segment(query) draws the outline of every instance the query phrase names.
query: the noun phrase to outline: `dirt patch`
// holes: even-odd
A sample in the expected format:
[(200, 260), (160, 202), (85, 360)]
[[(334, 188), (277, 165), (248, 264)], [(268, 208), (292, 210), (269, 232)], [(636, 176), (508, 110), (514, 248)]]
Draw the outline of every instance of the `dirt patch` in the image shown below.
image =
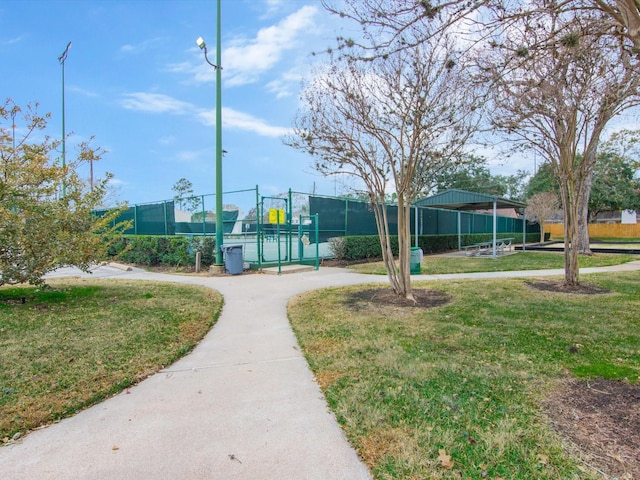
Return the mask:
[(529, 286), (538, 290), (551, 292), (588, 295), (605, 294), (610, 292), (609, 290), (592, 284), (581, 283), (577, 285), (567, 285), (563, 282), (550, 280), (537, 280), (531, 281), (524, 282)]
[[(162, 273), (178, 275), (198, 276), (205, 277), (209, 277), (213, 275), (209, 271), (209, 267), (202, 267), (201, 271), (197, 273), (195, 271), (195, 267), (191, 266), (180, 267), (160, 265), (161, 266), (151, 266), (135, 265), (136, 267), (141, 268), (147, 271), (157, 273)], [(242, 275), (260, 273), (255, 270), (248, 269), (243, 271)], [(216, 277), (229, 276), (236, 276), (226, 273), (215, 274)]]
[(621, 480), (640, 479), (640, 385), (633, 385), (620, 381), (603, 380), (585, 381), (565, 381), (543, 404), (554, 428), (580, 452), (584, 461), (604, 474)]
[(389, 288), (374, 288), (356, 291), (350, 294), (346, 302), (347, 306), (353, 308), (363, 304), (371, 304), (375, 306), (409, 307), (420, 308), (431, 308), (443, 305), (447, 303), (451, 300), (451, 296), (445, 293), (437, 291), (424, 289), (412, 289), (414, 300), (407, 299), (396, 294)]

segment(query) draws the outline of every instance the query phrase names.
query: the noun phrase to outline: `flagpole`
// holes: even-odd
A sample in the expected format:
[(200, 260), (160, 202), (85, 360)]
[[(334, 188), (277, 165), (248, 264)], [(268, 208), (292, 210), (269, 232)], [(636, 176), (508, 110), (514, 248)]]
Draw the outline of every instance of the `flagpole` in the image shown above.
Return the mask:
[[(64, 52), (57, 58), (62, 66), (62, 165), (63, 171), (66, 167), (66, 142), (65, 119), (65, 61), (72, 43), (69, 42)], [(62, 197), (65, 198), (66, 196), (66, 173), (64, 173), (62, 184)]]

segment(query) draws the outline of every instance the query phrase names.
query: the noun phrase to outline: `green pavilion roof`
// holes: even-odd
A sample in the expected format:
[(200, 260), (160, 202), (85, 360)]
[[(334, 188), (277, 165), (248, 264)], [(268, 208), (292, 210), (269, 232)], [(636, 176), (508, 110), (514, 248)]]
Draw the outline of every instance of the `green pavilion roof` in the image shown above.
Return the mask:
[(497, 208), (523, 208), (527, 206), (524, 203), (491, 195), (477, 193), (455, 189), (450, 189), (435, 195), (414, 202), (415, 206), (438, 208), (457, 210), (469, 210), (492, 209), (495, 203)]

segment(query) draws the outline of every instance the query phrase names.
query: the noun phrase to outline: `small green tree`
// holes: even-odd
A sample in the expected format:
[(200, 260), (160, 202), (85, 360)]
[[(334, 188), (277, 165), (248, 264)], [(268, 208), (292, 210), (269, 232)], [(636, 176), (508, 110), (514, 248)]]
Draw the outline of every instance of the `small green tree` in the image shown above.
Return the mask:
[[(88, 183), (79, 176), (77, 168), (80, 163), (99, 160), (104, 155), (104, 150), (91, 148), (88, 143), (80, 144), (78, 158), (66, 162), (64, 169), (52, 155), (60, 143), (45, 137), (41, 142), (32, 141), (35, 133), (45, 131), (48, 115), (38, 115), (37, 105), (28, 107), (23, 115), (26, 133), (17, 140), (13, 135), (13, 129), (6, 128), (7, 120), (22, 111), (9, 99), (0, 109), (0, 285), (22, 283), (41, 284), (45, 274), (61, 266), (76, 266), (87, 272), (92, 264), (104, 259), (108, 244), (101, 234), (111, 235), (120, 231), (124, 225), (113, 225), (121, 209), (115, 209), (100, 218), (92, 212), (102, 203), (110, 176), (94, 182), (93, 192)], [(62, 185), (65, 185), (65, 195), (61, 197)]]
[(553, 167), (549, 162), (545, 162), (539, 167), (537, 171), (530, 179), (525, 189), (525, 198), (532, 198), (535, 194), (552, 191), (555, 192), (559, 195), (559, 186), (557, 180), (554, 176)]
[(524, 183), (527, 172), (519, 170), (515, 175), (492, 175), (487, 165), (487, 159), (470, 154), (465, 154), (458, 165), (454, 165), (451, 169), (441, 171), (435, 179), (437, 193), (450, 189), (456, 189), (491, 195), (519, 200), (523, 197)]
[(634, 210), (640, 209), (640, 180), (636, 179), (632, 161), (613, 152), (606, 150), (598, 155), (598, 160), (595, 167), (589, 203), (589, 218), (591, 222), (599, 213), (607, 211)]
[(172, 189), (175, 193), (174, 200), (178, 204), (179, 208), (192, 213), (197, 211), (201, 206), (201, 197), (192, 195), (194, 194), (192, 182), (184, 178), (180, 178), (173, 186)]

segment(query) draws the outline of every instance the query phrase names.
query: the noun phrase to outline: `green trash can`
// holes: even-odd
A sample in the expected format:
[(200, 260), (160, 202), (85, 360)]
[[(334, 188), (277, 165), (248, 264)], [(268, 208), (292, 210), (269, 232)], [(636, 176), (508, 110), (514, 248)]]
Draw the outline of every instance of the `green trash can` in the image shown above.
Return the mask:
[(421, 248), (417, 247), (411, 247), (410, 266), (410, 274), (421, 274), (421, 263), (423, 256), (423, 252)]

